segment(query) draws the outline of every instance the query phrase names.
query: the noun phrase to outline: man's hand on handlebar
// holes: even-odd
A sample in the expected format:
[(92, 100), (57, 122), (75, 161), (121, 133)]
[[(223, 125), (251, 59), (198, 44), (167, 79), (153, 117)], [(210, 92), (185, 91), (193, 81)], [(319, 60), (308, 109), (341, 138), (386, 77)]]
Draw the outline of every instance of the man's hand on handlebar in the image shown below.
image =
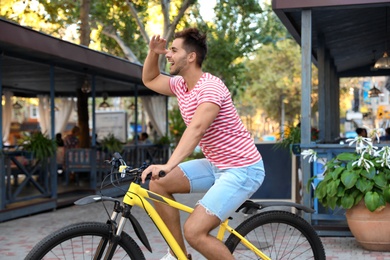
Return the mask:
[(145, 169), (142, 173), (141, 177), (142, 181), (142, 183), (145, 183), (145, 181), (148, 177), (150, 174), (150, 179), (153, 180), (157, 180), (162, 177), (163, 177), (170, 171), (168, 167), (165, 165), (151, 165)]

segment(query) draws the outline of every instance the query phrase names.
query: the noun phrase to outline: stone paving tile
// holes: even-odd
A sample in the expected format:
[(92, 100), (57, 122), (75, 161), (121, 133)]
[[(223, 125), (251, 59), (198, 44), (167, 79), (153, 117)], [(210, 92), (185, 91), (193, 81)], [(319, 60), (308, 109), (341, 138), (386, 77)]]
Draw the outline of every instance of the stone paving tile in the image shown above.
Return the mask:
[[(35, 244), (44, 237), (64, 226), (75, 223), (86, 221), (98, 221), (105, 222), (107, 215), (101, 202), (84, 206), (72, 206), (48, 212), (0, 223), (0, 260), (19, 260), (23, 259)], [(320, 237), (322, 239), (328, 260), (390, 260), (390, 252), (373, 252), (362, 249), (357, 243), (353, 237)], [(132, 236), (144, 251), (146, 259), (151, 260), (157, 260), (166, 253), (167, 247), (159, 232), (145, 213), (140, 208), (134, 208), (132, 212), (136, 216), (147, 235), (154, 253), (149, 253), (141, 244), (135, 236)], [(196, 202), (203, 194), (195, 194), (191, 195), (178, 195), (177, 200), (183, 202), (190, 206), (194, 206)], [(198, 253), (190, 248), (188, 248), (194, 259), (205, 259)], [(133, 233), (131, 225), (127, 223), (125, 231), (130, 234)], [(238, 222), (243, 219), (235, 215), (231, 226), (236, 226), (234, 221)], [(111, 204), (106, 202), (109, 212), (111, 212)], [(185, 212), (181, 216), (183, 220), (188, 216)]]

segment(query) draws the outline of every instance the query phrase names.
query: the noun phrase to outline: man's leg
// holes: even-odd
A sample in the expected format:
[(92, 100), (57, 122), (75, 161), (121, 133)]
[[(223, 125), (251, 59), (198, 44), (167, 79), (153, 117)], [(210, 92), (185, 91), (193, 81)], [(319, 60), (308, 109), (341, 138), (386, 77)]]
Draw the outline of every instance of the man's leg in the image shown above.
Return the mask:
[(184, 225), (184, 235), (188, 243), (195, 249), (208, 259), (213, 260), (225, 260), (234, 259), (234, 258), (226, 246), (219, 240), (215, 237), (209, 234), (212, 230), (218, 226), (221, 222), (219, 218), (206, 211), (205, 207), (198, 205), (188, 218)]
[(264, 178), (264, 172), (263, 163), (260, 162), (248, 167), (233, 168), (222, 170), (216, 170), (214, 174), (215, 178), (214, 184), (210, 187), (184, 225), (184, 235), (188, 243), (208, 259), (216, 260), (217, 259), (234, 259), (227, 247), (221, 241), (209, 234), (214, 228), (218, 227), (221, 221), (226, 219), (247, 199), (259, 188)]
[[(174, 200), (173, 194), (178, 193), (190, 193), (190, 186), (189, 182), (187, 178), (179, 167), (176, 167), (164, 177), (157, 180), (150, 181), (149, 188), (152, 191), (168, 198)], [(187, 255), (187, 253), (182, 232), (181, 230), (180, 215), (179, 211), (176, 209), (161, 203), (155, 202), (155, 208), (182, 249)]]

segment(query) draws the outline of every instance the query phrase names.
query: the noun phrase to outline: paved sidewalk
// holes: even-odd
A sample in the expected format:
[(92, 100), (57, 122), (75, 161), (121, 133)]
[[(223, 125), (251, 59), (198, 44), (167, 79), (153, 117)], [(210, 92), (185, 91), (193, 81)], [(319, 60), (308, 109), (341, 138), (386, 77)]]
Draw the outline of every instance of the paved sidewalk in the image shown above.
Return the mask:
[[(107, 216), (102, 203), (96, 203), (84, 206), (72, 206), (52, 211), (18, 219), (0, 223), (0, 260), (22, 260), (33, 246), (40, 240), (47, 235), (64, 226), (74, 223), (86, 221), (100, 221), (105, 222)], [(371, 260), (390, 260), (390, 252), (374, 252), (363, 250), (355, 241), (353, 237), (321, 237), (326, 251), (327, 259), (332, 260), (336, 259)], [(137, 218), (147, 234), (153, 250), (153, 255), (144, 249), (146, 259), (151, 260), (157, 260), (166, 253), (167, 247), (164, 240), (147, 215), (140, 209), (134, 208), (132, 212)], [(176, 199), (193, 207), (202, 194), (192, 194), (190, 195), (177, 195)], [(193, 259), (205, 259), (190, 248)], [(131, 225), (127, 224), (125, 232), (133, 233)], [(109, 211), (111, 212), (111, 204), (106, 202)], [(181, 219), (185, 219), (187, 214), (183, 213)], [(133, 236), (133, 237), (141, 247), (141, 243)], [(236, 226), (234, 222), (231, 226)]]

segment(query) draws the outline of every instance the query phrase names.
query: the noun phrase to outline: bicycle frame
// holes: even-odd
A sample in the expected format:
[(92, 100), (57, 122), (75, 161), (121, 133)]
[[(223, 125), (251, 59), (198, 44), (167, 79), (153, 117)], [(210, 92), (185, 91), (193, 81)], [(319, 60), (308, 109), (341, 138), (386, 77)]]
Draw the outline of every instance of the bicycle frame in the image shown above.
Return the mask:
[[(91, 195), (75, 201), (75, 205), (85, 205), (100, 201), (114, 202), (113, 211), (106, 222), (86, 222), (74, 224), (64, 227), (41, 240), (30, 252), (25, 259), (40, 259), (53, 256), (57, 257), (62, 256), (67, 257), (72, 254), (76, 257), (84, 255), (87, 259), (92, 256), (96, 259), (111, 259), (115, 256), (122, 258), (127, 256), (133, 259), (144, 259), (144, 253), (136, 241), (124, 230), (127, 220), (131, 222), (135, 234), (143, 245), (152, 253), (152, 248), (144, 231), (138, 220), (132, 213), (133, 206), (138, 206), (147, 213), (171, 249), (179, 260), (188, 260), (186, 256), (155, 208), (155, 203), (160, 203), (184, 212), (191, 213), (195, 210), (183, 204), (148, 190), (141, 185), (141, 175), (147, 167), (146, 163), (138, 168), (128, 167), (117, 152), (111, 162), (111, 174), (107, 175), (113, 185), (123, 191), (118, 185), (122, 181), (131, 181), (122, 202), (117, 199), (100, 195)], [(326, 258), (322, 242), (311, 225), (299, 216), (293, 213), (280, 210), (273, 210), (257, 213), (265, 208), (280, 206), (294, 208), (312, 214), (314, 210), (293, 202), (279, 202), (275, 201), (257, 202), (248, 199), (234, 211), (253, 215), (243, 221), (238, 218), (240, 223), (235, 230), (229, 226), (230, 217), (220, 224), (216, 238), (226, 245), (229, 250), (246, 259), (250, 257), (246, 254), (257, 255), (256, 259), (285, 259), (285, 257), (292, 257), (296, 258), (304, 255), (311, 259), (325, 260)], [(160, 177), (166, 176), (164, 172), (159, 172)], [(267, 252), (267, 255), (260, 250), (260, 248)], [(103, 202), (104, 209), (109, 213)], [(85, 250), (84, 242), (88, 244)], [(226, 230), (228, 236), (225, 240)], [(258, 245), (257, 249), (254, 245)]]
[[(132, 182), (123, 200), (126, 205), (142, 207), (152, 220), (176, 256), (180, 260), (187, 260), (187, 257), (173, 236), (160, 216), (155, 209), (147, 199), (160, 203), (163, 203), (182, 211), (189, 213), (193, 213), (193, 208), (187, 206), (150, 191), (140, 186), (139, 184)], [(272, 260), (252, 244), (245, 238), (243, 237), (231, 227), (228, 224), (229, 219), (228, 219), (221, 223), (216, 238), (222, 241), (226, 231), (227, 231), (237, 236), (246, 247), (257, 254), (261, 259), (268, 260)]]

